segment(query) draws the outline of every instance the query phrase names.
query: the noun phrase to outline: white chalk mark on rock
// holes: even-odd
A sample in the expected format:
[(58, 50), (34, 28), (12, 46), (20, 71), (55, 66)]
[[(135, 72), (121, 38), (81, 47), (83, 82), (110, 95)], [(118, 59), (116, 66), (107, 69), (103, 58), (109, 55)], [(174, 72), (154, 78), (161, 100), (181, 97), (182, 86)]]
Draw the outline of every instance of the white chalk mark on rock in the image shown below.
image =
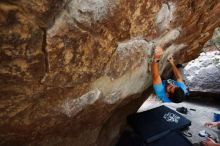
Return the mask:
[(175, 28), (177, 29), (173, 29), (168, 32), (162, 36), (161, 36), (153, 41), (157, 42), (155, 43), (158, 45), (162, 46), (168, 43), (170, 43), (178, 38), (181, 32), (181, 28)]
[(69, 117), (73, 117), (74, 116), (78, 113), (83, 109), (84, 109), (88, 106), (91, 105), (100, 98), (101, 94), (101, 91), (97, 89), (96, 89), (94, 90), (93, 90), (85, 94), (78, 98), (73, 99), (69, 98), (68, 98), (61, 104), (60, 108), (60, 112), (61, 112)]
[(168, 2), (167, 4), (163, 4), (162, 7), (158, 13), (156, 18), (156, 22), (158, 26), (161, 31), (166, 30), (170, 28), (170, 24), (174, 18), (173, 13), (174, 13), (176, 8), (174, 3), (172, 2)]

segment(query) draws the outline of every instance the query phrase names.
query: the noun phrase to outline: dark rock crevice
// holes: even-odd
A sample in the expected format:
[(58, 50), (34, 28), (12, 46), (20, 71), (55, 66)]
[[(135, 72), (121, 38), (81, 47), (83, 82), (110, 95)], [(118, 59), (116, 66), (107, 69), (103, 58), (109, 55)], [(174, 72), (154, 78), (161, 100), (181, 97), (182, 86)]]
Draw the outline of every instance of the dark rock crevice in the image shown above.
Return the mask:
[(46, 77), (49, 72), (50, 69), (49, 64), (49, 60), (48, 53), (46, 47), (47, 49), (47, 29), (45, 28), (41, 28), (42, 32), (43, 32), (42, 45), (42, 50), (44, 57), (44, 63), (45, 73), (43, 77), (40, 82), (41, 83), (43, 83), (44, 82)]
[[(99, 133), (97, 140), (97, 146), (109, 145), (114, 146), (112, 145), (116, 145), (117, 141), (120, 136), (120, 135), (125, 129), (129, 129), (129, 127), (127, 124), (127, 116), (136, 112), (144, 102), (149, 95), (153, 92), (153, 88), (151, 87), (141, 92), (143, 93), (136, 94), (128, 97), (128, 100), (125, 102), (120, 103), (120, 108), (111, 113), (111, 115), (105, 122), (105, 123)], [(114, 140), (113, 141), (109, 141), (110, 138), (111, 140), (114, 136)]]

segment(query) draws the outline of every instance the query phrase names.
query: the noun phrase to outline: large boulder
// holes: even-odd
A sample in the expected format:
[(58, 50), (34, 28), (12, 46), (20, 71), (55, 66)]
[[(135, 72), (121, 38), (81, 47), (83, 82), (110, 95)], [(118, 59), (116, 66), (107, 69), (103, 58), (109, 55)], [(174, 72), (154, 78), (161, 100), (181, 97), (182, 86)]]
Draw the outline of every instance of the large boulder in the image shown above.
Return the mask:
[(205, 52), (201, 53), (199, 57), (192, 61), (188, 63), (186, 67), (185, 66), (184, 71), (186, 82), (190, 90), (190, 91), (197, 92), (204, 92), (209, 93), (220, 94), (220, 51), (212, 51), (210, 52)]
[(47, 145), (63, 145), (86, 146), (98, 145), (103, 146), (114, 145), (121, 129), (124, 127), (127, 115), (136, 111), (144, 99), (142, 94), (145, 90), (145, 98), (152, 90), (148, 89), (151, 85), (150, 59), (152, 54), (152, 48), (156, 45), (163, 46), (165, 52), (160, 64), (161, 73), (165, 74), (170, 67), (165, 59), (169, 53), (174, 53), (176, 59), (179, 63), (186, 62), (195, 58), (205, 42), (211, 37), (213, 31), (220, 23), (220, 1), (214, 0), (177, 0), (169, 1), (159, 0), (155, 1), (143, 0), (42, 0), (1, 0), (0, 5), (0, 107), (0, 145)]

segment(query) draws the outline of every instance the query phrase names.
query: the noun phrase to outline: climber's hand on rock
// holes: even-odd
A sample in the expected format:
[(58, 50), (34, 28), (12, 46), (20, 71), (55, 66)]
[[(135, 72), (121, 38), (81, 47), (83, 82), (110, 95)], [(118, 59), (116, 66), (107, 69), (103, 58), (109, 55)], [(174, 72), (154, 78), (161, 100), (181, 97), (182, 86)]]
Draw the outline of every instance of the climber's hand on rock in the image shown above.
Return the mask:
[(152, 56), (156, 59), (159, 59), (163, 54), (163, 50), (160, 46), (156, 46), (155, 50), (154, 51), (154, 56)]
[(174, 61), (173, 54), (171, 54), (167, 57), (167, 61), (170, 63), (174, 63)]

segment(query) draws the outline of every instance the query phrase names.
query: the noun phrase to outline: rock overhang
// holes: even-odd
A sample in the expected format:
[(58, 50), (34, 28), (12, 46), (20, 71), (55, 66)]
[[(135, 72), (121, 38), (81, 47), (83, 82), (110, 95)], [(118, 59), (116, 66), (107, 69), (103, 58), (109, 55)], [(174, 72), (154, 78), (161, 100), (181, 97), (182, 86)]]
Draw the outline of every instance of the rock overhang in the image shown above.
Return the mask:
[[(176, 59), (181, 63), (186, 62), (196, 57), (204, 43), (210, 38), (215, 27), (219, 26), (220, 5), (219, 1), (192, 1), (188, 0), (172, 1), (127, 1), (123, 0), (117, 1), (83, 0), (59, 1), (55, 0), (38, 2), (34, 0), (27, 2), (10, 2), (4, 1), (0, 3), (0, 13), (1, 31), (0, 36), (1, 58), (0, 66), (1, 86), (0, 92), (1, 100), (0, 104), (2, 108), (0, 128), (2, 132), (0, 144), (19, 143), (33, 145), (53, 145), (60, 144), (89, 145), (102, 144), (102, 135), (106, 136), (106, 145), (110, 145), (118, 135), (121, 123), (125, 122), (123, 118), (130, 113), (134, 112), (143, 100), (140, 96), (142, 92), (151, 86), (151, 76), (149, 66), (149, 60), (154, 45), (163, 45), (165, 52), (160, 64), (162, 73), (166, 72), (168, 68), (165, 58), (170, 53), (174, 53)], [(6, 136), (14, 132), (14, 136)]]

